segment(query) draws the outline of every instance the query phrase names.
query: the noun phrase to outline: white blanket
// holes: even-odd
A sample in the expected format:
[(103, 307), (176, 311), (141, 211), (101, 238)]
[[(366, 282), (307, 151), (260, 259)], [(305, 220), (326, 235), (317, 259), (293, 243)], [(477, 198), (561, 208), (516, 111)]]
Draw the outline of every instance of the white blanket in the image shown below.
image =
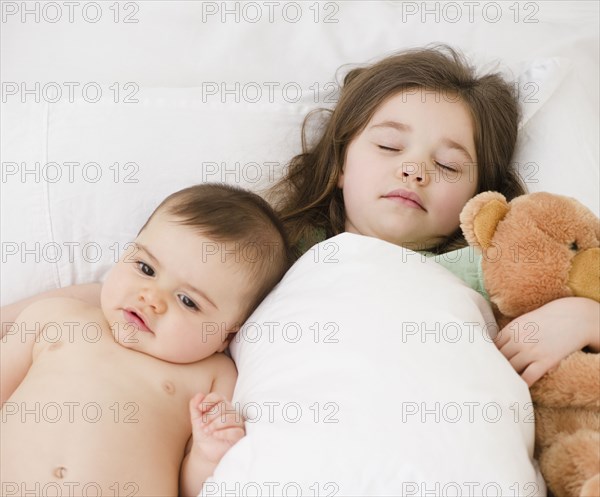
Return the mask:
[(528, 388), (490, 340), (496, 330), (490, 307), (482, 297), (433, 260), (380, 240), (346, 233), (317, 245), (301, 258), (251, 317), (232, 345), (232, 353), (240, 373), (233, 400), (248, 418), (247, 436), (226, 455), (205, 487), (204, 495), (225, 495), (232, 490), (242, 495), (256, 495), (250, 489), (261, 488), (261, 495), (334, 495), (355, 496), (428, 495), (545, 495), (545, 486), (532, 459), (534, 434), (533, 416)]

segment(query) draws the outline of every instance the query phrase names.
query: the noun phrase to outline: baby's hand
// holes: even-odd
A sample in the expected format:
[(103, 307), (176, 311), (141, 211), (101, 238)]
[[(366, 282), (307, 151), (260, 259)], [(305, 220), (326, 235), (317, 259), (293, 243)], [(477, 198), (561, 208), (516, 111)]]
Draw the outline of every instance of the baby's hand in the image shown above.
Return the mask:
[(245, 435), (244, 421), (241, 415), (226, 398), (214, 391), (205, 396), (203, 393), (198, 393), (191, 399), (189, 404), (192, 424), (193, 443), (192, 450), (202, 455), (208, 460), (216, 464), (231, 447)]
[(590, 325), (597, 328), (597, 318), (593, 319), (593, 311), (597, 308), (597, 304), (589, 299), (585, 299), (569, 297), (553, 301), (531, 312), (525, 314), (513, 320), (499, 332), (494, 341), (496, 345), (521, 377), (530, 387), (547, 372), (557, 366), (560, 361), (571, 353), (584, 347), (589, 343), (589, 329)]

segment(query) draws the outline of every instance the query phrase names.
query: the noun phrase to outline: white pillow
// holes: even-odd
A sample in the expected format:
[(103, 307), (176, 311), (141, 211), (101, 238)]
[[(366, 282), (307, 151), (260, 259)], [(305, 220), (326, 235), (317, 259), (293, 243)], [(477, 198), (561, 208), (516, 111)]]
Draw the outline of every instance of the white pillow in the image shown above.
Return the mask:
[[(130, 240), (153, 207), (168, 193), (203, 179), (218, 180), (238, 162), (241, 178), (230, 175), (228, 181), (253, 188), (265, 186), (254, 181), (257, 163), (266, 179), (267, 162), (278, 163), (277, 171), (299, 150), (300, 122), (311, 108), (332, 105), (337, 98), (335, 87), (348, 69), (406, 48), (442, 42), (460, 49), (477, 68), (502, 71), (517, 80), (525, 115), (515, 159), (530, 188), (573, 196), (597, 213), (600, 206), (598, 155), (598, 4), (594, 2), (474, 2), (473, 6), (453, 2), (354, 1), (313, 3), (289, 2), (268, 7), (257, 2), (180, 2), (175, 10), (160, 2), (141, 2), (121, 10), (121, 22), (110, 22), (116, 12), (106, 3), (100, 23), (85, 22), (79, 7), (72, 23), (63, 7), (60, 22), (33, 22), (33, 13), (8, 15), (0, 34), (3, 81), (12, 89), (26, 85), (28, 95), (2, 91), (0, 136), (3, 176), (0, 185), (0, 219), (2, 242), (1, 305), (48, 289), (101, 279), (126, 241)], [(68, 182), (65, 166), (61, 182), (50, 183), (19, 175), (6, 175), (16, 163), (19, 170), (35, 168), (35, 163), (97, 162), (104, 171), (98, 183), (82, 183), (80, 165), (75, 183)], [(84, 86), (102, 86), (102, 99), (96, 103), (82, 100)], [(62, 99), (42, 98), (35, 85), (62, 88)], [(123, 182), (135, 162), (137, 185)], [(77, 85), (71, 103), (67, 83)], [(251, 18), (258, 7), (262, 15), (258, 22)], [(256, 87), (262, 91), (260, 100), (253, 102)]]
[(354, 496), (429, 495), (545, 495), (545, 485), (533, 460), (534, 426), (528, 388), (490, 340), (488, 333), (496, 330), (489, 304), (478, 294), (432, 259), (377, 239), (345, 233), (312, 247), (293, 267), (249, 319), (230, 347), (240, 373), (233, 399), (247, 418), (247, 436), (229, 451), (205, 485), (203, 495), (335, 495)]
[[(195, 183), (222, 181), (258, 191), (271, 185), (283, 174), (285, 165), (300, 149), (300, 131), (303, 118), (316, 105), (313, 92), (305, 87), (299, 103), (279, 102), (221, 102), (217, 98), (208, 99), (202, 88), (141, 88), (134, 96), (139, 102), (124, 104), (105, 99), (93, 104), (82, 98), (46, 105), (12, 99), (3, 105), (2, 148), (3, 174), (0, 216), (3, 241), (1, 292), (1, 305), (53, 288), (101, 280), (120, 255), (125, 244), (132, 240), (155, 206), (168, 194)], [(564, 61), (557, 59), (537, 59), (520, 67), (519, 88), (529, 91), (530, 85), (538, 89), (535, 99), (525, 105), (529, 132), (533, 115), (541, 109), (564, 76)], [(576, 178), (584, 174), (587, 164), (580, 160), (571, 165), (572, 177)], [(538, 187), (549, 183), (550, 168), (537, 173)], [(589, 188), (592, 198), (597, 187), (577, 181), (578, 189)], [(545, 156), (554, 156), (550, 147)], [(523, 155), (523, 163), (533, 160)]]

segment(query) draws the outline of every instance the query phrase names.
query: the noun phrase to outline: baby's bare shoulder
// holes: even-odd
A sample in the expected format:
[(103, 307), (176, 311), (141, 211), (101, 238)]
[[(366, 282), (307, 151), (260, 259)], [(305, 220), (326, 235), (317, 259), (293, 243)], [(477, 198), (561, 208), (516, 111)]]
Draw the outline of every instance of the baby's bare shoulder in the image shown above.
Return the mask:
[(80, 300), (70, 298), (58, 297), (39, 300), (26, 307), (17, 317), (17, 321), (28, 321), (32, 319), (39, 320), (48, 320), (74, 312), (84, 312), (98, 309)]
[(202, 362), (206, 361), (214, 371), (218, 374), (232, 371), (236, 372), (236, 367), (234, 362), (229, 356), (224, 353), (217, 352), (203, 361)]
[(222, 393), (226, 398), (231, 399), (237, 376), (237, 370), (234, 362), (228, 355), (221, 353), (211, 356), (214, 362), (213, 379), (211, 391), (216, 391)]
[(200, 361), (183, 366), (190, 374), (195, 375), (199, 373), (216, 377), (217, 375), (230, 373), (232, 372), (236, 372), (235, 364), (232, 359), (225, 354), (218, 352)]
[(187, 365), (186, 369), (189, 373), (188, 377), (192, 384), (192, 388), (196, 391), (205, 391), (207, 386), (211, 386), (211, 391), (215, 383), (225, 381), (228, 383), (234, 382), (237, 377), (237, 370), (235, 364), (231, 358), (223, 353), (216, 353), (198, 362)]

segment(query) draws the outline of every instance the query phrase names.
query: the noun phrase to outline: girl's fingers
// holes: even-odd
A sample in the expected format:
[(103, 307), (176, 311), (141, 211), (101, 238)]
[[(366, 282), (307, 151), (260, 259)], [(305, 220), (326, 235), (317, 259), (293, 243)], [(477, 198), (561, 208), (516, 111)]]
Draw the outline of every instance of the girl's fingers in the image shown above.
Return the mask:
[(509, 341), (500, 348), (499, 349), (502, 354), (506, 357), (506, 359), (510, 361), (513, 358), (521, 351), (519, 346), (520, 345), (513, 341)]
[(543, 363), (537, 362), (533, 362), (527, 367), (521, 375), (522, 378), (527, 384), (530, 387), (538, 380), (547, 372), (547, 367)]
[(508, 327), (505, 327), (497, 333), (496, 337), (493, 340), (494, 343), (499, 349), (503, 347), (510, 339), (512, 335), (507, 328)]
[(510, 359), (510, 363), (517, 373), (520, 374), (528, 367), (536, 361), (531, 361), (531, 357), (526, 353), (520, 352)]

